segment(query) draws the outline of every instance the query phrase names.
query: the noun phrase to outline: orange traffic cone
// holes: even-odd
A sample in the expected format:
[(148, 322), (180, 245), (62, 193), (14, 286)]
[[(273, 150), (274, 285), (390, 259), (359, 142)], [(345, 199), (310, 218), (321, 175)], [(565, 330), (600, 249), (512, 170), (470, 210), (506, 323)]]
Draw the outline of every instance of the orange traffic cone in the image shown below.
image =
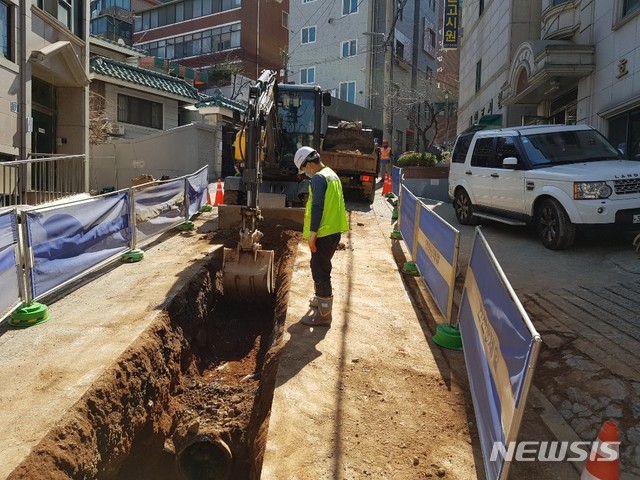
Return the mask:
[(606, 421), (600, 431), (596, 442), (597, 446), (593, 450), (589, 458), (581, 475), (580, 480), (618, 480), (620, 475), (619, 454), (619, 438), (617, 426), (613, 421)]
[(207, 205), (213, 206), (213, 202), (211, 196), (211, 191), (208, 185), (207, 190)]
[(385, 174), (384, 179), (383, 187), (381, 195), (384, 196), (388, 193), (390, 193), (392, 189), (392, 184), (390, 176), (387, 174)]
[(224, 203), (223, 189), (221, 180), (219, 178), (216, 186), (216, 190), (215, 201), (213, 205), (216, 206), (220, 205)]

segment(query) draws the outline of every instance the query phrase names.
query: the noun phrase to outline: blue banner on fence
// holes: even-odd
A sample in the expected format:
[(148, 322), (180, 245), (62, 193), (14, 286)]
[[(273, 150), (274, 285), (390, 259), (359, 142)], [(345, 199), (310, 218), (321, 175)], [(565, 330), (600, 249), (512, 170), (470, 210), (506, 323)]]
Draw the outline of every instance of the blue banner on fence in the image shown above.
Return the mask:
[(417, 251), (415, 262), (432, 296), (446, 320), (450, 323), (453, 301), (453, 293), (455, 285), (455, 272), (457, 263), (459, 240), (459, 232), (450, 225), (429, 208), (422, 203), (419, 212), (419, 229), (417, 237)]
[(181, 178), (171, 181), (134, 188), (134, 199), (136, 222), (136, 237), (138, 242), (146, 240), (186, 221), (185, 186), (185, 180)]
[(187, 178), (188, 212), (190, 217), (197, 213), (201, 207), (207, 203), (208, 199), (208, 170), (206, 166), (199, 171)]
[(18, 250), (18, 234), (16, 216), (16, 211), (13, 209), (0, 213), (0, 319), (21, 303), (19, 286), (21, 277), (18, 270), (17, 260)]
[(34, 298), (41, 296), (112, 257), (126, 251), (130, 245), (130, 192), (120, 192), (109, 195), (93, 198), (85, 201), (26, 211), (26, 230), (28, 247), (32, 254), (30, 269), (32, 294)]
[(406, 187), (402, 186), (401, 195), (399, 221), (400, 219), (400, 232), (409, 252), (413, 255), (414, 243), (414, 234), (417, 199)]
[(401, 182), (401, 168), (397, 167), (398, 166), (393, 166), (392, 169), (392, 192), (397, 198), (399, 195), (400, 188)]
[(505, 460), (500, 456), (492, 461), (491, 455), (495, 442), (505, 443), (515, 441), (526, 399), (526, 393), (533, 374), (533, 368), (541, 340), (495, 259), (479, 227), (476, 231), (459, 310), (459, 325), (483, 456), (488, 480), (506, 477)]

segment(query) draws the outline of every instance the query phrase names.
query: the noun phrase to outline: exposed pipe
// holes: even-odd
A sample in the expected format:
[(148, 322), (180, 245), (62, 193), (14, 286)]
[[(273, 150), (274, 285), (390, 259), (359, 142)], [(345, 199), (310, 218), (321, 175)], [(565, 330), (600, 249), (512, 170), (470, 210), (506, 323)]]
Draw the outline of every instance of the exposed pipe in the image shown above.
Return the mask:
[(225, 480), (230, 478), (231, 472), (231, 463), (233, 458), (231, 450), (226, 442), (219, 438), (207, 435), (197, 435), (188, 439), (177, 455), (176, 460), (178, 473), (181, 480)]

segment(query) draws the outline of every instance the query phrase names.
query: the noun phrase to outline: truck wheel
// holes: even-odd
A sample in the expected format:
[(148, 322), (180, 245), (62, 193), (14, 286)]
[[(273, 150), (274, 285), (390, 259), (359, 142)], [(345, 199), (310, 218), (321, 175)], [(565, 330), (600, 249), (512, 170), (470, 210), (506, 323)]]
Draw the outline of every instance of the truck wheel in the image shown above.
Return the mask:
[(477, 220), (473, 214), (474, 210), (474, 207), (470, 199), (468, 193), (463, 189), (461, 188), (456, 191), (453, 205), (456, 217), (459, 223), (463, 225), (473, 225)]
[(549, 249), (558, 250), (569, 248), (574, 243), (576, 234), (576, 227), (570, 220), (566, 212), (560, 203), (556, 199), (548, 198), (541, 202), (536, 211), (536, 227), (538, 235), (544, 246)]
[(226, 190), (224, 193), (224, 204), (227, 205), (237, 205), (239, 204), (240, 192), (236, 190)]

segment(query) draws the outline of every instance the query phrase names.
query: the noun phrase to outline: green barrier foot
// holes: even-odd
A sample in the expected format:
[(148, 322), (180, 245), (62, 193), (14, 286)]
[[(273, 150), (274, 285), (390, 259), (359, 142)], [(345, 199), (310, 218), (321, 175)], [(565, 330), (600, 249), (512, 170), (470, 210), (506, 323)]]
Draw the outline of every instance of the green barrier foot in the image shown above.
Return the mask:
[(200, 207), (199, 211), (202, 212), (211, 212), (213, 209), (212, 205), (206, 204), (201, 207)]
[(402, 272), (408, 275), (413, 276), (418, 276), (419, 274), (417, 267), (415, 263), (410, 261), (411, 262), (405, 262), (402, 268)]
[(462, 343), (459, 328), (446, 324), (442, 324), (437, 326), (436, 334), (432, 338), (436, 344), (445, 348), (453, 350), (462, 350)]
[(137, 262), (142, 260), (144, 256), (144, 252), (140, 249), (134, 249), (124, 253), (121, 257), (121, 260), (128, 263), (132, 263)]
[(27, 327), (43, 323), (49, 320), (48, 307), (45, 305), (34, 301), (33, 303), (18, 309), (12, 313), (11, 317), (8, 321), (9, 325), (16, 327)]
[(195, 227), (194, 223), (191, 221), (187, 221), (177, 226), (177, 229), (181, 231), (189, 231), (194, 229)]
[(402, 235), (400, 231), (401, 230), (395, 230), (395, 229), (391, 232), (390, 237), (391, 239), (398, 240), (402, 240)]
[(385, 195), (386, 198), (393, 198), (395, 195), (391, 192), (387, 192)]
[(394, 208), (393, 212), (392, 213), (392, 220), (397, 220), (398, 218), (398, 210)]

